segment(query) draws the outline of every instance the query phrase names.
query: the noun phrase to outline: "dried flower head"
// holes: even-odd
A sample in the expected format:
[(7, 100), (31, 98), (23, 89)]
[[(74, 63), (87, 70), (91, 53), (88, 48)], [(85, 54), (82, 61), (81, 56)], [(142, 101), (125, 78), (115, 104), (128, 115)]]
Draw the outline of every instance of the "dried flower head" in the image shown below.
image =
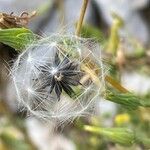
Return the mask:
[[(72, 88), (70, 87), (72, 86), (76, 86), (80, 84), (79, 80), (80, 80), (79, 74), (82, 72), (78, 69), (78, 63), (73, 62), (70, 60), (69, 60), (68, 56), (65, 56), (62, 61), (60, 60), (59, 56), (59, 52), (56, 52), (53, 64), (50, 66), (49, 67), (51, 67), (51, 71), (50, 73), (47, 69), (46, 71), (44, 66), (41, 67), (41, 71), (43, 75), (44, 72), (44, 76), (46, 75), (47, 84), (45, 84), (43, 88), (46, 88), (48, 85), (50, 88), (50, 92), (51, 94), (54, 88), (58, 99), (60, 99), (60, 95), (61, 95), (63, 89), (70, 97), (74, 92)], [(48, 64), (46, 65), (48, 66)]]
[(1, 13), (0, 14), (0, 28), (3, 29), (11, 28), (20, 27), (26, 27), (29, 22), (30, 19), (36, 15), (36, 12), (34, 11), (30, 14), (27, 13), (29, 12), (24, 12), (20, 14), (22, 15), (18, 16), (13, 15), (13, 11), (11, 14)]
[(53, 119), (58, 121), (61, 123), (65, 121), (69, 121), (77, 117), (90, 113), (92, 112), (96, 101), (98, 99), (101, 92), (104, 87), (104, 67), (102, 63), (100, 50), (99, 46), (95, 43), (88, 39), (79, 38), (75, 36), (66, 36), (54, 35), (48, 38), (44, 38), (33, 44), (28, 46), (24, 52), (20, 54), (14, 64), (12, 71), (12, 76), (13, 84), (15, 87), (17, 99), (31, 114), (43, 119), (47, 120), (51, 120)]

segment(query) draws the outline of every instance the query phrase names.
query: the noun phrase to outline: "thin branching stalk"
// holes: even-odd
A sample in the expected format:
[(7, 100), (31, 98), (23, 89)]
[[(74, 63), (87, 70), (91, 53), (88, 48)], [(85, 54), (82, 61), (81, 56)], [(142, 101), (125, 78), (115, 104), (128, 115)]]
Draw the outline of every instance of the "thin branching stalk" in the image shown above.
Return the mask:
[[(88, 3), (89, 0), (84, 0), (81, 10), (80, 16), (77, 26), (76, 31), (76, 35), (79, 36), (81, 31), (82, 25), (84, 18), (86, 10)], [(109, 76), (107, 76), (106, 75), (105, 80), (109, 83), (116, 89), (123, 93), (125, 93), (130, 92), (128, 90), (121, 85), (116, 81)]]
[(79, 20), (77, 24), (76, 35), (79, 36), (81, 31), (82, 25), (84, 18), (86, 10), (88, 3), (89, 0), (83, 0), (83, 4), (81, 10), (80, 16)]

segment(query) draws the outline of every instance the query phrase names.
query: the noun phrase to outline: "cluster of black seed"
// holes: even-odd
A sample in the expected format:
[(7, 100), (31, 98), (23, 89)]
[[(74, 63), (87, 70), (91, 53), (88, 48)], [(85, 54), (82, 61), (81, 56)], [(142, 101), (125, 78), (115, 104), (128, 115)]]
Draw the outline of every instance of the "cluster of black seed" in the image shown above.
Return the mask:
[(55, 57), (53, 63), (50, 67), (51, 68), (55, 68), (58, 70), (54, 73), (50, 72), (52, 71), (46, 71), (46, 73), (43, 65), (41, 68), (41, 70), (43, 75), (47, 77), (42, 78), (46, 81), (46, 85), (45, 83), (43, 88), (42, 86), (43, 89), (47, 87), (50, 87), (49, 92), (52, 93), (52, 91), (55, 91), (56, 94), (58, 99), (60, 99), (60, 94), (61, 96), (62, 91), (66, 92), (71, 98), (72, 94), (75, 94), (72, 88), (72, 86), (76, 86), (81, 85), (80, 81), (81, 75), (82, 74), (79, 68), (79, 64), (75, 62), (70, 60), (68, 57), (68, 55), (63, 58), (61, 62), (58, 51), (55, 55)]

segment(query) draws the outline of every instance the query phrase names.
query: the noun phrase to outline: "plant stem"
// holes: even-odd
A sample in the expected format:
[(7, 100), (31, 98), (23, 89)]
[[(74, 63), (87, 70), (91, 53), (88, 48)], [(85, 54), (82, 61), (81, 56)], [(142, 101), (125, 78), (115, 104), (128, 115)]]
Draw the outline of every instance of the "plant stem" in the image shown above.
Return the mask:
[(112, 14), (113, 18), (113, 22), (110, 33), (110, 36), (107, 48), (108, 52), (110, 52), (112, 54), (116, 54), (116, 52), (118, 48), (119, 42), (120, 42), (119, 31), (123, 25), (123, 21), (122, 20), (117, 14), (114, 13)]
[[(79, 21), (78, 20), (76, 31), (76, 35), (79, 36), (81, 31), (82, 25), (84, 18), (86, 10), (89, 0), (83, 0), (83, 4), (81, 10)], [(130, 92), (128, 90), (121, 85), (116, 81), (109, 76), (107, 76), (106, 75), (105, 80), (118, 90), (123, 93), (125, 93)], [(92, 71), (91, 69), (92, 74), (96, 74)]]
[(118, 90), (123, 93), (125, 93), (130, 92), (125, 88), (119, 83), (109, 76), (107, 74), (105, 77), (105, 80)]
[(89, 0), (83, 0), (83, 4), (81, 10), (80, 16), (79, 20), (77, 24), (76, 35), (79, 36), (81, 31), (82, 25), (84, 18), (86, 10), (88, 3)]

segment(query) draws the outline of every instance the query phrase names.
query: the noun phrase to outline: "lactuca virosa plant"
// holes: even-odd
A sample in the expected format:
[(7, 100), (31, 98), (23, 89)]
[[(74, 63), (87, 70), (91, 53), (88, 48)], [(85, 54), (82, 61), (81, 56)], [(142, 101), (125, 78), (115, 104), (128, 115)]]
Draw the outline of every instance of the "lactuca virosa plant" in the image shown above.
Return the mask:
[(48, 38), (44, 38), (34, 43), (29, 45), (18, 57), (14, 64), (11, 72), (12, 80), (14, 86), (16, 91), (17, 99), (21, 106), (27, 109), (29, 113), (43, 119), (49, 120), (53, 119), (62, 122), (67, 121), (83, 115), (90, 114), (94, 109), (95, 103), (104, 89), (104, 77), (105, 73), (104, 66), (101, 59), (101, 52), (99, 47), (96, 43), (89, 39), (80, 38), (76, 36), (70, 36), (54, 35)]

